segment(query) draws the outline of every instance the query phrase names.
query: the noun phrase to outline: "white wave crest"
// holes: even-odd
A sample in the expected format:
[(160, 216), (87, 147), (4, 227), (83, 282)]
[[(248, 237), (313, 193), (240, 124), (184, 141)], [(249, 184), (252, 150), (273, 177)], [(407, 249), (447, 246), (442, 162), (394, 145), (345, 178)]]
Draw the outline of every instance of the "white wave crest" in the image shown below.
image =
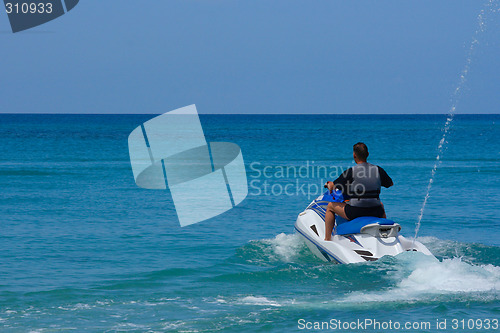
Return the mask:
[(255, 305), (270, 306), (279, 307), (282, 305), (277, 302), (268, 299), (268, 298), (260, 296), (259, 297), (253, 296), (246, 296), (246, 297), (239, 299), (239, 302), (244, 304), (251, 305)]
[(441, 262), (436, 262), (420, 265), (405, 279), (401, 281), (399, 287), (419, 292), (474, 292), (495, 291), (499, 289), (500, 285), (500, 268), (492, 265), (474, 265), (464, 262), (459, 258), (446, 259)]
[(410, 301), (424, 300), (428, 298), (434, 298), (441, 295), (451, 295), (482, 298), (500, 299), (500, 267), (492, 265), (476, 265), (468, 263), (459, 258), (446, 259), (439, 261), (422, 257), (416, 257), (411, 253), (407, 255), (403, 254), (399, 256), (399, 269), (388, 278), (398, 281), (396, 286), (382, 291), (365, 293), (355, 292), (348, 295), (343, 301), (356, 303), (375, 302)]
[(286, 234), (282, 233), (277, 235), (274, 239), (266, 239), (261, 241), (265, 244), (269, 246), (268, 256), (269, 255), (277, 260), (285, 262), (292, 262), (298, 255), (300, 251), (304, 244), (298, 234)]

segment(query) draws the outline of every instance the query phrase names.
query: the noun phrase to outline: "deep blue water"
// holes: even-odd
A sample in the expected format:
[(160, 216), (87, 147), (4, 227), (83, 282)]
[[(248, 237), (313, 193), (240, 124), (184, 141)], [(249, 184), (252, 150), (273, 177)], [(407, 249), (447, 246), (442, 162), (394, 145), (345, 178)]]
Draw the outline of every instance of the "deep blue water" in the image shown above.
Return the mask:
[[(310, 170), (344, 168), (352, 165), (352, 144), (362, 140), (369, 146), (371, 162), (381, 165), (393, 178), (395, 186), (383, 192), (382, 197), (389, 217), (402, 225), (404, 235), (412, 237), (441, 138), (445, 115), (307, 115), (201, 115), (201, 121), (208, 141), (230, 141), (241, 147), (251, 185), (249, 196), (236, 208), (212, 219), (183, 228), (179, 226), (169, 192), (141, 189), (135, 185), (128, 156), (127, 139), (129, 133), (153, 115), (0, 115), (0, 328), (4, 331), (53, 331), (70, 329), (96, 331), (247, 331), (278, 332), (298, 330), (298, 320), (317, 321), (371, 319), (402, 322), (448, 320), (448, 332), (453, 319), (500, 319), (500, 194), (500, 115), (456, 115), (422, 222), (419, 238), (438, 257), (439, 263), (411, 252), (374, 262), (342, 266), (323, 263), (314, 257), (292, 231), (295, 218), (318, 192), (325, 175), (312, 175)], [(281, 176), (280, 169), (304, 167), (301, 175)], [(193, 190), (193, 204), (204, 198), (201, 188)], [(292, 184), (287, 196), (279, 192), (288, 184)]]

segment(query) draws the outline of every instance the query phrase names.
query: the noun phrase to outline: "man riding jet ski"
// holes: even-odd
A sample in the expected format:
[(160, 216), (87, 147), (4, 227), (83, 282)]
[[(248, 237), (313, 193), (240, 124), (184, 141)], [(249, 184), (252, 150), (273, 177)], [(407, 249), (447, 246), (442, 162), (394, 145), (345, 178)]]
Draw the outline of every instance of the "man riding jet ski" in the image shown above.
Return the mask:
[[(385, 255), (396, 255), (405, 251), (417, 251), (432, 256), (431, 252), (420, 242), (413, 240), (409, 240), (400, 235), (401, 226), (393, 221), (386, 219), (384, 208), (379, 198), (381, 186), (388, 187), (393, 185), (392, 180), (382, 168), (365, 162), (368, 156), (368, 149), (364, 143), (357, 143), (353, 148), (353, 154), (356, 165), (346, 171), (333, 182), (329, 182), (325, 185), (329, 190), (315, 200), (299, 215), (295, 224), (295, 229), (304, 239), (307, 245), (316, 256), (325, 261), (331, 261), (337, 263), (352, 263), (376, 260)], [(333, 231), (335, 222), (337, 227)]]
[(363, 142), (358, 142), (353, 147), (353, 157), (356, 165), (342, 173), (334, 182), (327, 182), (326, 186), (331, 193), (334, 188), (339, 189), (343, 194), (345, 199), (349, 200), (347, 203), (343, 202), (330, 202), (327, 207), (325, 219), (326, 230), (325, 239), (327, 241), (331, 240), (331, 234), (333, 230), (336, 214), (344, 219), (349, 220), (364, 216), (372, 216), (382, 218), (386, 218), (385, 210), (379, 198), (381, 186), (388, 188), (393, 185), (393, 181), (381, 167), (366, 162), (369, 154), (367, 146)]

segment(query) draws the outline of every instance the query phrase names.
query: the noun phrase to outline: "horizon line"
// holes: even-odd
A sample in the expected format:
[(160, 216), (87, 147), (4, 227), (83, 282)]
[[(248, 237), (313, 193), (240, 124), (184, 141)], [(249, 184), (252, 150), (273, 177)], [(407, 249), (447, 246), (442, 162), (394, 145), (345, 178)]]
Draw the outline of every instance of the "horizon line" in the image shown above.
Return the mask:
[[(450, 113), (197, 113), (200, 115), (349, 115), (353, 116), (360, 115), (420, 115), (424, 116), (435, 115), (450, 115)], [(0, 115), (160, 115), (165, 113), (55, 113), (57, 112), (49, 113), (32, 113), (28, 112), (10, 113), (8, 112), (4, 113), (0, 112)], [(461, 115), (500, 115), (500, 113), (455, 113), (454, 116)]]

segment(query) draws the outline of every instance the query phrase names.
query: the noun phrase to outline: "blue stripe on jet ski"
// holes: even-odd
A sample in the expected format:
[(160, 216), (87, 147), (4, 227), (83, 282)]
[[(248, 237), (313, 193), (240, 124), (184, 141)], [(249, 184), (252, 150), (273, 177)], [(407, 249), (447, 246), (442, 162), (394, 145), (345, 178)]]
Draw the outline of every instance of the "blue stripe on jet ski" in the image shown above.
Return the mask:
[(307, 210), (308, 209), (314, 211), (323, 221), (325, 220), (326, 210), (327, 207), (329, 203), (328, 201), (318, 201), (314, 200), (306, 209)]
[(345, 263), (343, 262), (330, 252), (325, 248), (324, 248), (318, 244), (315, 243), (314, 240), (309, 237), (303, 233), (298, 229), (295, 226), (295, 230), (310, 241), (315, 245), (316, 245), (321, 253), (325, 252), (327, 254), (337, 261), (338, 263), (343, 264)]
[(314, 211), (324, 222), (325, 218), (325, 213), (321, 211), (316, 208), (308, 208), (308, 209)]

